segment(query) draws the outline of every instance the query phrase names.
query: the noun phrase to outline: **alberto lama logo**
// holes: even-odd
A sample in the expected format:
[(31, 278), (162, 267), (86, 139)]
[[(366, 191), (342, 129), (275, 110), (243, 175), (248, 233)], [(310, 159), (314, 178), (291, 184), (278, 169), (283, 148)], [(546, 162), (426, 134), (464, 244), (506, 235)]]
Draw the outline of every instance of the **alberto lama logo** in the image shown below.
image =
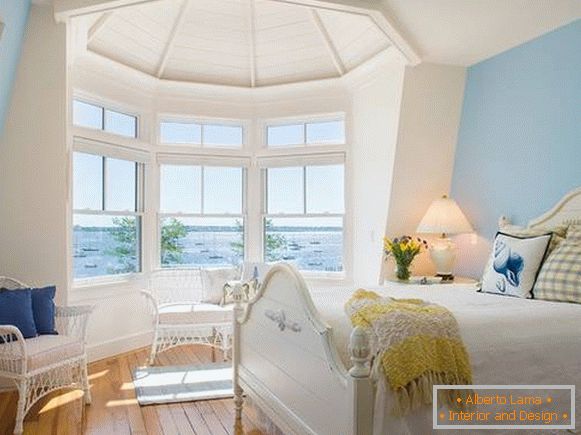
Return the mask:
[[(434, 386), (434, 429), (460, 428), (489, 428), (568, 429), (574, 428), (574, 386), (487, 386), (483, 385), (475, 386), (466, 385), (464, 386)], [(446, 401), (438, 403), (441, 397), (447, 397)], [(445, 394), (438, 394), (440, 390), (446, 390)]]
[(469, 394), (466, 398), (465, 403), (477, 405), (485, 404), (490, 405), (495, 404), (528, 405), (541, 405), (543, 402), (543, 398), (538, 396), (525, 396), (508, 394), (509, 396), (497, 394), (495, 396), (483, 395), (479, 395), (477, 392), (472, 395)]

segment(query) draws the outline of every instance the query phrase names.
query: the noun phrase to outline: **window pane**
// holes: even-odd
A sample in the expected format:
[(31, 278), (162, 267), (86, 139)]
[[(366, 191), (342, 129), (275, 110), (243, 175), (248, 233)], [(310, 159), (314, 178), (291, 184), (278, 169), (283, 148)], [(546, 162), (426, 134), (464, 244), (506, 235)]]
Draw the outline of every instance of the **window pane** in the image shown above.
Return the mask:
[(99, 276), (138, 272), (141, 270), (140, 259), (140, 219), (132, 216), (123, 217), (79, 215), (74, 215), (73, 245), (74, 265), (74, 278), (86, 278)]
[(83, 209), (102, 210), (103, 206), (102, 202), (103, 190), (103, 157), (90, 154), (75, 152), (73, 158), (73, 208), (79, 210)]
[(214, 125), (206, 124), (203, 127), (203, 145), (218, 146), (240, 147), (243, 143), (243, 128), (239, 126)]
[(220, 214), (225, 213), (238, 214), (242, 214), (242, 168), (220, 167), (204, 167), (204, 213), (209, 214)]
[(160, 208), (161, 212), (169, 213), (173, 212), (192, 213), (201, 213), (201, 166), (162, 165), (161, 167), (160, 180)]
[(93, 128), (101, 130), (103, 127), (103, 108), (77, 100), (73, 100), (73, 124), (79, 126)]
[(304, 132), (304, 124), (296, 124), (290, 125), (271, 126), (267, 127), (267, 146), (273, 146), (298, 145), (305, 143)]
[(344, 170), (343, 165), (329, 165), (327, 166), (308, 166), (306, 169), (306, 181), (307, 213), (344, 213)]
[(211, 267), (229, 265), (239, 265), (243, 261), (244, 253), (244, 229), (242, 219), (226, 218), (172, 218), (161, 219), (161, 267), (189, 266), (204, 267)]
[(109, 211), (136, 211), (136, 178), (137, 174), (135, 162), (110, 158), (106, 158), (106, 188), (105, 209)]
[(307, 123), (306, 130), (307, 137), (306, 140), (307, 144), (334, 144), (345, 143), (345, 132), (344, 121), (338, 120), (339, 121), (334, 121), (311, 123)]
[(286, 168), (269, 168), (267, 171), (267, 212), (271, 214), (286, 213), (304, 213), (304, 174), (303, 167), (288, 167)]
[(106, 109), (105, 112), (105, 131), (115, 134), (128, 137), (137, 138), (137, 117), (110, 110)]
[(265, 232), (264, 261), (284, 261), (294, 264), (299, 270), (338, 272), (343, 270), (343, 218), (266, 218), (264, 224)]
[(168, 144), (201, 144), (201, 125), (193, 123), (162, 122), (160, 126), (160, 135), (161, 143)]

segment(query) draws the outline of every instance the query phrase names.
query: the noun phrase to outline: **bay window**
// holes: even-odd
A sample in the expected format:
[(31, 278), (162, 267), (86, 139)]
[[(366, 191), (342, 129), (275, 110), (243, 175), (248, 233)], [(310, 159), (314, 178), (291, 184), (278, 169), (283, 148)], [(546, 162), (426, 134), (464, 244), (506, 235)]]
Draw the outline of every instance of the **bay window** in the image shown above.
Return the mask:
[(244, 183), (244, 171), (242, 167), (161, 164), (160, 171), (159, 250), (161, 267), (208, 267), (240, 264), (244, 257), (245, 246), (243, 193)]
[(73, 275), (75, 279), (84, 279), (102, 276), (140, 272), (142, 268), (141, 239), (141, 232), (143, 212), (143, 191), (142, 187), (143, 164), (133, 161), (82, 152), (73, 152)]
[(223, 124), (214, 123), (187, 121), (162, 121), (159, 126), (160, 132), (160, 143), (168, 145), (194, 145), (206, 147), (223, 148), (241, 148), (244, 142), (244, 131), (243, 126), (235, 123)]
[(344, 164), (321, 164), (317, 163), (311, 165), (297, 166), (269, 167), (264, 170), (265, 178), (263, 200), (264, 205), (263, 228), (263, 254), (265, 261), (286, 261), (294, 264), (301, 270), (317, 272), (342, 272), (344, 268), (344, 216), (345, 212), (344, 197)]
[(271, 148), (295, 146), (306, 146), (336, 144), (345, 144), (345, 124), (342, 118), (336, 119), (329, 119), (284, 123), (273, 123), (266, 126), (266, 145)]
[(138, 122), (136, 116), (127, 114), (98, 105), (77, 99), (73, 100), (73, 124), (77, 126), (104, 131), (116, 135), (131, 138), (137, 138), (138, 134)]

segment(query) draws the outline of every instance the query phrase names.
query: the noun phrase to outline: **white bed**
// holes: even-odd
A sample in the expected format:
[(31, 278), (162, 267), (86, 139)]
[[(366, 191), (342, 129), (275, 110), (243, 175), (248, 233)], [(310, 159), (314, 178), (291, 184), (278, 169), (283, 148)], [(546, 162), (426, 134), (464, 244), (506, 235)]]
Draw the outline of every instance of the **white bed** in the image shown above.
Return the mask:
[[(271, 269), (260, 292), (248, 305), (236, 307), (234, 360), (237, 411), (242, 410), (242, 389), (285, 434), (371, 435), (376, 434), (414, 435), (432, 432), (432, 413), (429, 407), (400, 418), (391, 417), (388, 411), (392, 397), (382, 382), (373, 382), (367, 362), (368, 348), (363, 335), (352, 334), (349, 322), (343, 311), (343, 305), (355, 289), (332, 289), (310, 292), (300, 274), (289, 265), (281, 264)], [(576, 401), (581, 400), (581, 304), (540, 301), (477, 293), (473, 286), (399, 286), (394, 284), (374, 290), (395, 297), (417, 297), (444, 305), (454, 313), (471, 359), (475, 384), (576, 384)], [(547, 226), (581, 220), (581, 188), (567, 196), (550, 212), (531, 222), (529, 226)], [(578, 410), (576, 420), (581, 418)]]

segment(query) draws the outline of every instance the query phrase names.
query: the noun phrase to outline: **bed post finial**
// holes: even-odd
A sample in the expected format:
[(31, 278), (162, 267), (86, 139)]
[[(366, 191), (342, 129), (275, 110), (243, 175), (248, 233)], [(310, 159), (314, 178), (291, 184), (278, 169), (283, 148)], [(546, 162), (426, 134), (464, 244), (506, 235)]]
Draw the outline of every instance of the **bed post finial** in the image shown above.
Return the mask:
[(349, 350), (350, 356), (353, 366), (349, 371), (351, 376), (357, 378), (362, 378), (370, 376), (369, 360), (370, 352), (369, 338), (367, 333), (363, 327), (357, 326), (352, 330), (350, 337)]

